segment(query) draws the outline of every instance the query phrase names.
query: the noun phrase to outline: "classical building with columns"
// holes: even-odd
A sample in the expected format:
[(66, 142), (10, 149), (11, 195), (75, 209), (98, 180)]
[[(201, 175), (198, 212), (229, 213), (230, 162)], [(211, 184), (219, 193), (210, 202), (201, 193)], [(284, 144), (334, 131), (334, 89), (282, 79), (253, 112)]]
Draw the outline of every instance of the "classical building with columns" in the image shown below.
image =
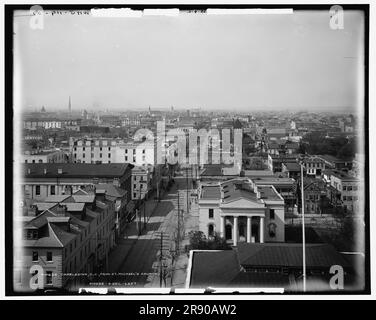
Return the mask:
[(217, 233), (235, 246), (240, 242), (254, 243), (275, 242), (285, 242), (284, 223), (284, 200), (272, 185), (262, 185), (254, 183), (251, 179), (245, 178), (238, 178), (222, 182), (201, 184), (199, 188), (199, 230), (203, 232), (208, 238)]

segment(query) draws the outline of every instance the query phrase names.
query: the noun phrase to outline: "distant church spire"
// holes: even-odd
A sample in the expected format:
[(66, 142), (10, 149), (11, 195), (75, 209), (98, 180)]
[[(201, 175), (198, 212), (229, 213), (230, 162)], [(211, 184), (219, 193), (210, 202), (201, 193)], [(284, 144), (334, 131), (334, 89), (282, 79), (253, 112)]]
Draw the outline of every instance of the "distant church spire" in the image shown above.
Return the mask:
[(68, 107), (69, 109), (69, 113), (71, 113), (71, 96), (69, 96), (69, 103)]

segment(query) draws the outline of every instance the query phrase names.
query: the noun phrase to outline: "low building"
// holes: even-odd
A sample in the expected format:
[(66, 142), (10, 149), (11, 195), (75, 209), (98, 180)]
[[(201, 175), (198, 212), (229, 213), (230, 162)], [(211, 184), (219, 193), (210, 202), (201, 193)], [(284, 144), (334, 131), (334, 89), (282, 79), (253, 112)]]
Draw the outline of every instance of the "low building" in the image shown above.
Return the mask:
[[(16, 232), (21, 238), (16, 242), (14, 265), (14, 285), (15, 291), (29, 291), (34, 289), (63, 288), (72, 287), (89, 281), (90, 274), (107, 269), (108, 253), (115, 244), (115, 219), (114, 202), (106, 200), (100, 201), (94, 196), (80, 190), (72, 195), (47, 197), (44, 202), (34, 202), (29, 208), (24, 208), (27, 215), (19, 217), (21, 221), (17, 226), (21, 229)], [(31, 287), (32, 281), (41, 287)], [(75, 275), (80, 273), (85, 274), (81, 278)]]
[(55, 163), (40, 163), (30, 164), (28, 163), (23, 165), (23, 175), (24, 179), (20, 182), (24, 196), (30, 199), (42, 200), (47, 197), (53, 195), (63, 195), (70, 194), (81, 188), (82, 190), (87, 186), (94, 186), (100, 183), (110, 183), (125, 190), (130, 194), (131, 192), (131, 170), (133, 166), (129, 164), (103, 164)]
[(55, 149), (51, 150), (31, 150), (25, 151), (21, 156), (20, 154), (20, 159), (21, 163), (68, 163), (69, 158), (64, 151)]
[[(305, 213), (310, 214), (326, 214), (325, 210), (328, 206), (329, 200), (327, 197), (327, 187), (325, 181), (321, 179), (309, 177), (304, 177), (303, 181), (304, 185), (304, 201)], [(299, 179), (299, 187), (301, 191), (301, 184)], [(299, 191), (298, 194), (301, 200), (301, 194)]]
[(251, 180), (244, 178), (240, 178), (218, 183), (206, 184), (201, 184), (198, 191), (199, 207), (199, 230), (203, 232), (208, 238), (217, 233), (235, 246), (240, 242), (247, 242), (284, 241), (284, 201), (272, 185), (257, 185)]
[(327, 169), (331, 169), (334, 168), (331, 164), (325, 161), (325, 160), (318, 156), (309, 156), (304, 159), (303, 162), (306, 170), (306, 174), (310, 176), (321, 176), (322, 172)]
[[(200, 288), (214, 290), (221, 288), (233, 289), (234, 293), (248, 289), (258, 289), (262, 292), (280, 293), (285, 292), (303, 292), (302, 275), (302, 245), (291, 243), (242, 243), (232, 250), (191, 250), (190, 254), (185, 287), (195, 289)], [(330, 287), (330, 279), (334, 276), (330, 272), (332, 266), (340, 266), (344, 272), (344, 290), (362, 290), (362, 284), (356, 276), (353, 265), (341, 254), (336, 251), (330, 244), (306, 244), (306, 252), (307, 292), (328, 291), (334, 290)]]
[(364, 192), (364, 180), (351, 176), (345, 172), (337, 170), (330, 170), (332, 171), (326, 172), (329, 179), (329, 183), (330, 197), (332, 204), (336, 206), (341, 205), (344, 209), (356, 214), (364, 215), (363, 208), (364, 205), (362, 199)]
[[(286, 175), (286, 177), (295, 179), (296, 181), (301, 175), (301, 167), (298, 163), (288, 162), (286, 163), (282, 163), (282, 173)], [(304, 175), (304, 172), (303, 173)]]

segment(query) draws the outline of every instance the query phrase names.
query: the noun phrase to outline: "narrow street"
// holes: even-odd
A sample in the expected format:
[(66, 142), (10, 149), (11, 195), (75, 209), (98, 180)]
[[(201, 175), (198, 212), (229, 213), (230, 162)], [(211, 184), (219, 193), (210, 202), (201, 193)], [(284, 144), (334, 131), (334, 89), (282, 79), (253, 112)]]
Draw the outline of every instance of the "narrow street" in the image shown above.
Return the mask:
[[(116, 283), (120, 286), (135, 288), (148, 287), (160, 288), (160, 248), (162, 243), (163, 251), (162, 256), (164, 263), (168, 265), (169, 275), (166, 274), (163, 285), (171, 286), (171, 275), (177, 286), (181, 287), (184, 283), (187, 256), (184, 252), (184, 246), (188, 241), (182, 236), (180, 243), (180, 257), (175, 256), (174, 266), (176, 270), (171, 266), (174, 253), (176, 240), (178, 232), (184, 235), (184, 226), (187, 225), (187, 232), (195, 227), (198, 223), (198, 217), (194, 223), (191, 216), (193, 211), (198, 211), (193, 208), (187, 217), (187, 195), (191, 199), (191, 190), (187, 190), (187, 179), (183, 176), (181, 177), (175, 177), (175, 182), (156, 205), (155, 209), (151, 212), (146, 212), (147, 223), (140, 236), (135, 227), (134, 231), (122, 236), (123, 238), (116, 249), (110, 253), (109, 260), (110, 262), (109, 271), (117, 275), (110, 278), (112, 283)], [(181, 211), (180, 222), (178, 231), (178, 205)], [(163, 239), (161, 243), (161, 234), (163, 234)], [(192, 182), (188, 180), (190, 187)]]

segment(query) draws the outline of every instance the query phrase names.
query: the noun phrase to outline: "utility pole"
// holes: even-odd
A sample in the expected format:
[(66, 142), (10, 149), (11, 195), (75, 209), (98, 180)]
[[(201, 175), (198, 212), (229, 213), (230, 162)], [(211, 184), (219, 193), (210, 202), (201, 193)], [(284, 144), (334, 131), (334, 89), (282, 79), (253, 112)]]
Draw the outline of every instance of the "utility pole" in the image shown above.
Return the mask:
[(177, 235), (176, 250), (178, 256), (180, 244), (180, 202), (179, 197), (180, 199), (180, 193), (178, 189), (178, 202), (177, 219), (177, 229), (178, 227), (177, 233)]
[(303, 180), (304, 182), (303, 175), (303, 165), (301, 162), (301, 185), (302, 211), (302, 236), (303, 256), (303, 292), (306, 292), (306, 259), (305, 240), (305, 231), (304, 208), (304, 187)]
[(189, 212), (189, 187), (188, 172), (188, 166), (186, 169), (186, 182), (187, 193), (186, 195), (187, 199), (186, 203), (187, 201), (187, 215)]
[(161, 232), (160, 245), (160, 287), (162, 288), (163, 272), (163, 268), (162, 264), (163, 258), (163, 232)]

